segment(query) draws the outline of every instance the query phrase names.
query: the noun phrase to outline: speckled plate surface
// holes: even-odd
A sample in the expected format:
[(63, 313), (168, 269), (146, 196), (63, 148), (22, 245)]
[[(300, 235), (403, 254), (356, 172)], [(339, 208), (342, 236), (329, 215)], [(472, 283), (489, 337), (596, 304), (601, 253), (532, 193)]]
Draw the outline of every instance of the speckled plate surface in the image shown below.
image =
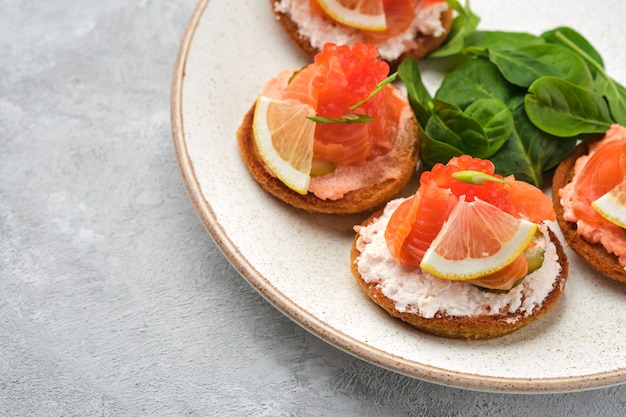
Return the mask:
[[(569, 250), (571, 272), (567, 288), (558, 306), (548, 316), (511, 335), (488, 341), (468, 342), (438, 338), (421, 333), (388, 316), (359, 290), (350, 272), (349, 257), (353, 225), (361, 222), (365, 216), (313, 216), (288, 207), (262, 191), (250, 176), (240, 159), (236, 142), (236, 130), (267, 79), (287, 68), (297, 68), (307, 63), (275, 22), (267, 0), (241, 1), (200, 0), (181, 45), (172, 85), (172, 122), (175, 147), (183, 177), (194, 207), (208, 231), (241, 275), (272, 304), (302, 326), (337, 347), (380, 366), (427, 381), (476, 390), (510, 392), (559, 392), (597, 388), (626, 382), (626, 287), (595, 274)], [(474, 0), (471, 7), (482, 19), (480, 28), (538, 33), (562, 25), (574, 27), (591, 41), (603, 55), (608, 73), (621, 82), (626, 83), (626, 57), (622, 44), (622, 17), (626, 15), (626, 1), (600, 0), (591, 8), (581, 0), (514, 0), (502, 7), (502, 0)], [(443, 76), (431, 62), (423, 66), (425, 82), (434, 89)]]

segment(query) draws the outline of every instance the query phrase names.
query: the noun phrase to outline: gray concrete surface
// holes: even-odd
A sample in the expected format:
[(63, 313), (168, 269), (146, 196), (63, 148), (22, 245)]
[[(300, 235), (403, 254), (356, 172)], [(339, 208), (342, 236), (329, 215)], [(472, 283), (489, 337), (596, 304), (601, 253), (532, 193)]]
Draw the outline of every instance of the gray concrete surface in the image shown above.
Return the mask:
[(69, 0), (0, 0), (0, 416), (527, 416), (623, 416), (626, 409), (626, 386), (567, 394), (517, 395), (474, 392), (422, 382), (381, 369), (348, 355), (303, 330), (270, 305), (248, 285), (227, 262), (200, 223), (185, 192), (174, 154), (170, 126), (170, 84), (179, 43), (195, 1), (113, 0), (104, 2)]

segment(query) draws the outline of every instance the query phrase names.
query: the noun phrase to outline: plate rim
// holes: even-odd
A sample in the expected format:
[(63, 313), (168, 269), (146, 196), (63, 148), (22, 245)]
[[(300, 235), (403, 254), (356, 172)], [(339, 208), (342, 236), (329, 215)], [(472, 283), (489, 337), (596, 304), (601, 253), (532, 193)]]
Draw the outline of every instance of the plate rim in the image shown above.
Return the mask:
[(436, 384), (471, 390), (486, 392), (517, 393), (560, 393), (605, 388), (626, 382), (626, 369), (608, 371), (592, 374), (567, 377), (535, 378), (496, 377), (455, 371), (425, 364), (406, 359), (358, 340), (331, 326), (296, 304), (276, 288), (250, 264), (218, 222), (212, 207), (203, 194), (186, 143), (184, 132), (183, 101), (183, 88), (187, 61), (198, 26), (206, 10), (210, 0), (198, 0), (184, 31), (178, 50), (171, 84), (170, 101), (170, 113), (172, 136), (177, 163), (187, 192), (196, 213), (205, 228), (224, 256), (245, 280), (263, 297), (273, 306), (297, 324), (331, 345), (351, 355), (370, 363), (400, 374)]

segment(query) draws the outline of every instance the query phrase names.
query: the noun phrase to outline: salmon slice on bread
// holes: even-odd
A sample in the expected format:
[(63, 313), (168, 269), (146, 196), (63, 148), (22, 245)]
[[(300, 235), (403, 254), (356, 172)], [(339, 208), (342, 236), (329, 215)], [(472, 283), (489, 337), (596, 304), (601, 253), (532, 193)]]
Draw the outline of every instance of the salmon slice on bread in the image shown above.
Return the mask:
[[(564, 239), (568, 246), (595, 270), (607, 277), (620, 282), (626, 283), (626, 271), (616, 255), (608, 251), (602, 243), (590, 241), (581, 236), (577, 222), (567, 217), (563, 199), (563, 189), (568, 185), (573, 186), (572, 181), (574, 180), (577, 164), (580, 158), (588, 156), (592, 148), (600, 141), (604, 139), (604, 135), (597, 135), (587, 139), (579, 144), (569, 156), (559, 164), (554, 174), (552, 184), (552, 198), (558, 222), (563, 234)], [(619, 169), (610, 169), (612, 175), (617, 179), (620, 174)], [(622, 230), (621, 234), (618, 230), (618, 236), (626, 242), (626, 232)], [(620, 126), (614, 128), (622, 130)]]

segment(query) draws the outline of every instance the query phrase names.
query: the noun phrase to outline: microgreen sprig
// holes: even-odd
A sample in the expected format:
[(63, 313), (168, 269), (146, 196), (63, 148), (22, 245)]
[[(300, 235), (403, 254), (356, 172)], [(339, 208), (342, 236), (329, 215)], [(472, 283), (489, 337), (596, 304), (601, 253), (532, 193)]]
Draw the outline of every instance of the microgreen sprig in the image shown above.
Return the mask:
[(349, 113), (337, 118), (330, 118), (314, 116), (307, 116), (307, 119), (311, 120), (317, 123), (348, 123), (346, 124), (355, 123), (368, 122), (374, 119), (367, 115), (355, 113)]
[(463, 171), (458, 171), (451, 174), (453, 178), (465, 183), (477, 185), (483, 185), (488, 181), (502, 183), (509, 185), (511, 184), (503, 179), (487, 174), (478, 171), (468, 170), (461, 170)]
[[(359, 123), (372, 121), (374, 119), (367, 115), (356, 113), (348, 113), (338, 118), (331, 118), (316, 116), (309, 116), (306, 118), (317, 123)], [(370, 100), (388, 84), (394, 82), (399, 73), (395, 72), (385, 79), (378, 83), (366, 99), (359, 102), (347, 108), (352, 111), (357, 109), (365, 104)]]
[(384, 80), (377, 84), (377, 85), (372, 91), (366, 99), (355, 104), (349, 107), (349, 110), (354, 110), (360, 107), (365, 104), (385, 86), (388, 84), (394, 82), (397, 77), (399, 73), (395, 72), (389, 76)]

